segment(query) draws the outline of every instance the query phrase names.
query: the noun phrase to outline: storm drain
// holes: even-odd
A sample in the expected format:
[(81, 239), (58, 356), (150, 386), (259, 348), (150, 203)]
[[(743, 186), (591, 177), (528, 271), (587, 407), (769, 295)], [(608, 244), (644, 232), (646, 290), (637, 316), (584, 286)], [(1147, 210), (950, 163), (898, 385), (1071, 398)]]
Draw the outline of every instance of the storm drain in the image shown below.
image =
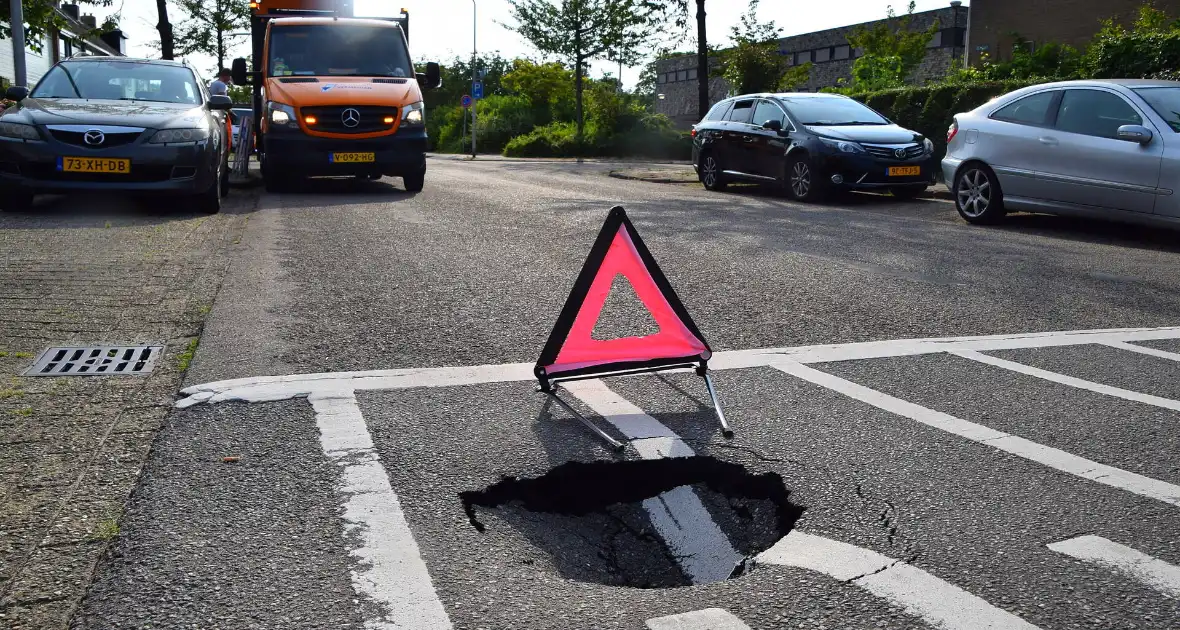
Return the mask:
[[(741, 576), (749, 565), (749, 559), (772, 546), (791, 530), (804, 509), (787, 501), (789, 493), (780, 476), (773, 473), (754, 474), (739, 465), (700, 455), (696, 457), (612, 462), (569, 462), (535, 479), (507, 478), (482, 490), (459, 494), (471, 524), (486, 535), (515, 539), (502, 541), (509, 545), (520, 544), (521, 537), (543, 552), (549, 566), (568, 579), (611, 585), (644, 588), (671, 588), (718, 581)], [(680, 513), (671, 527), (665, 515), (676, 515), (675, 504), (687, 501), (696, 513)]]
[(35, 376), (135, 375), (150, 373), (163, 350), (164, 346), (149, 346), (103, 345), (84, 347), (53, 347), (42, 352), (32, 366), (23, 372), (23, 376)]

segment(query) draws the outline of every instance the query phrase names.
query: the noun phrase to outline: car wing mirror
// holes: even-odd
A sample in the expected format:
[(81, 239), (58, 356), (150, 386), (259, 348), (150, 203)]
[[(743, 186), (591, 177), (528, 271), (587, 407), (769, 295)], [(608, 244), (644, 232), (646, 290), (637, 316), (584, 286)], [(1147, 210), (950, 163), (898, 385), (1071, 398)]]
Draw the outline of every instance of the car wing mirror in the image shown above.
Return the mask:
[(1144, 126), (1138, 125), (1122, 125), (1117, 130), (1116, 135), (1118, 139), (1131, 142), (1135, 142), (1142, 145), (1148, 144), (1151, 140), (1153, 136), (1152, 132)]
[(778, 120), (767, 120), (760, 126), (764, 129), (777, 132), (781, 132), (783, 128), (782, 121)]
[(232, 99), (228, 96), (224, 95), (211, 95), (207, 102), (208, 107), (210, 110), (221, 111), (227, 111), (231, 109), (233, 105)]
[(5, 91), (5, 99), (19, 102), (28, 97), (29, 89), (24, 86), (10, 86)]

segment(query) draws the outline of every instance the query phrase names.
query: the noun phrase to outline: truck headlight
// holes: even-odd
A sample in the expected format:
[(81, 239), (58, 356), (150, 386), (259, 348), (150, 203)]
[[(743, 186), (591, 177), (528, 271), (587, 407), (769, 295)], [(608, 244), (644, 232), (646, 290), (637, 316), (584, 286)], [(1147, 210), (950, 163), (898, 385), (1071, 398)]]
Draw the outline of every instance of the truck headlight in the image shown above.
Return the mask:
[(276, 102), (270, 101), (267, 104), (267, 115), (270, 122), (276, 125), (286, 125), (291, 123), (295, 118), (295, 112), (292, 106)]
[(12, 123), (2, 122), (0, 125), (0, 137), (12, 138), (26, 140), (40, 140), (39, 134), (34, 126), (20, 123)]
[(423, 102), (417, 102), (403, 107), (402, 112), (402, 124), (409, 126), (420, 126), (424, 124), (425, 120), (425, 108)]
[(158, 144), (168, 144), (191, 143), (208, 139), (210, 135), (208, 129), (196, 128), (188, 128), (184, 129), (167, 129), (158, 131), (150, 138), (149, 143)]

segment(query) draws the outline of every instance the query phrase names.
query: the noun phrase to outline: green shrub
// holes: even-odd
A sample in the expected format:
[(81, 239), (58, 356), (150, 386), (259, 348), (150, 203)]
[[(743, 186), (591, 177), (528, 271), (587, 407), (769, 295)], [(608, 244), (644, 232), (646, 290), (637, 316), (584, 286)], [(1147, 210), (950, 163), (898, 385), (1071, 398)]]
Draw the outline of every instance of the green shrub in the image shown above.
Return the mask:
[(576, 124), (569, 122), (557, 122), (542, 127), (538, 127), (524, 135), (516, 137), (509, 141), (503, 150), (503, 154), (508, 157), (564, 157), (580, 155), (581, 151), (577, 144), (577, 133)]

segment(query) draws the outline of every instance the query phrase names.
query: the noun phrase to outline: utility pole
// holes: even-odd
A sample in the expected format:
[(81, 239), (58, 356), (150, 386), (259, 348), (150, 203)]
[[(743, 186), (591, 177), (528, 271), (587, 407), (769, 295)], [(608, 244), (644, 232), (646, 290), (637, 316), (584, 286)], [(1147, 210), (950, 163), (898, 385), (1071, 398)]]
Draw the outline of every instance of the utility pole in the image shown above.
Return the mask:
[(709, 109), (710, 104), (709, 83), (709, 68), (706, 23), (705, 0), (696, 0), (697, 8), (698, 69), (698, 120), (703, 120)]
[(25, 52), (25, 39), (22, 0), (10, 0), (10, 26), (13, 49), (14, 81), (13, 86), (27, 86), (27, 78)]
[(473, 8), (473, 50), (471, 66), (472, 77), (471, 132), (471, 144), (472, 158), (475, 159), (477, 154), (476, 112), (478, 101), (475, 97), (475, 85), (477, 81), (477, 9), (476, 0), (472, 0)]

